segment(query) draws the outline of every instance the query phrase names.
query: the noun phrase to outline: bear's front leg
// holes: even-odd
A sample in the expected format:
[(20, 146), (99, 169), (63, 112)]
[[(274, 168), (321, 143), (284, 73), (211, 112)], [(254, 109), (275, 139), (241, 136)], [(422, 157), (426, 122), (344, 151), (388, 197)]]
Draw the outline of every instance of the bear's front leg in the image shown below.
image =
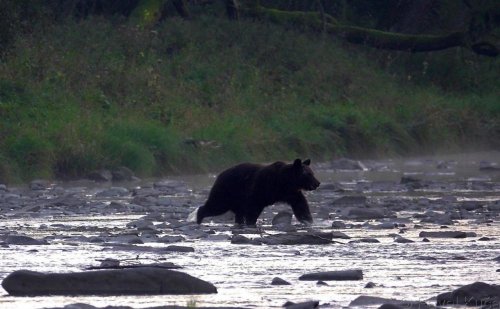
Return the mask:
[(244, 217), (244, 213), (241, 211), (236, 211), (235, 214), (235, 225), (238, 226), (242, 226), (244, 223), (245, 222)]
[(312, 215), (311, 215), (308, 203), (304, 196), (302, 192), (298, 191), (290, 196), (287, 200), (287, 203), (290, 205), (295, 216), (301, 223), (312, 224), (313, 222)]

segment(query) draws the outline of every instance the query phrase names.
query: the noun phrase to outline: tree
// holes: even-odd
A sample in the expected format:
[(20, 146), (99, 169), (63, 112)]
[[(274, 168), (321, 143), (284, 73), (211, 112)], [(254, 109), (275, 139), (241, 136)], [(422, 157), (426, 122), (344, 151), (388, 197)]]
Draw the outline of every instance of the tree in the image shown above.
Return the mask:
[(241, 15), (281, 24), (301, 26), (312, 30), (325, 32), (350, 43), (361, 44), (375, 48), (413, 52), (425, 52), (436, 51), (456, 47), (467, 48), (480, 55), (494, 57), (498, 56), (500, 49), (498, 30), (500, 22), (500, 2), (493, 0), (464, 1), (469, 10), (467, 14), (468, 22), (468, 28), (458, 30), (443, 34), (412, 34), (392, 32), (340, 23), (336, 18), (325, 13), (322, 1), (317, 1), (318, 12), (310, 11), (290, 11), (266, 7), (260, 4), (260, 1), (243, 1), (239, 6), (236, 0), (227, 1), (227, 11), (238, 9), (238, 13), (232, 13), (231, 18)]

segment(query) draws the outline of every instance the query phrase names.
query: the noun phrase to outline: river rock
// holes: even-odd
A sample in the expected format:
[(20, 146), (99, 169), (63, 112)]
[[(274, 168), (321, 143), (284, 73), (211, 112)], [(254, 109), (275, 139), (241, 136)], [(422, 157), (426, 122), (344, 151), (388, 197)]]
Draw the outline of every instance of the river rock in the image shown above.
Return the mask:
[(431, 211), (427, 212), (422, 216), (424, 216), (421, 220), (422, 223), (431, 223), (441, 225), (452, 225), (453, 223), (451, 214), (447, 213), (444, 213), (444, 214)]
[(107, 189), (106, 189), (97, 193), (96, 192), (96, 197), (100, 198), (113, 197), (119, 197), (126, 196), (130, 195), (130, 194), (129, 190), (123, 187), (112, 187)]
[(185, 246), (169, 245), (171, 246), (167, 246), (164, 250), (168, 252), (193, 252), (195, 251), (193, 247)]
[(388, 216), (382, 208), (369, 208), (353, 207), (349, 207), (347, 208), (342, 210), (341, 212), (342, 216), (343, 216), (350, 219), (361, 220), (380, 219), (384, 218)]
[(216, 287), (210, 283), (181, 272), (166, 269), (151, 267), (136, 268), (115, 270), (105, 270), (69, 273), (43, 273), (26, 270), (18, 270), (8, 275), (2, 282), (2, 287), (11, 295), (19, 296), (26, 295), (135, 295), (158, 294), (200, 294), (217, 293)]
[(130, 208), (129, 207), (126, 203), (122, 202), (112, 201), (107, 205), (106, 204), (105, 208), (111, 210), (119, 212), (124, 212), (129, 211)]
[(257, 239), (251, 239), (242, 235), (236, 234), (231, 237), (231, 244), (243, 244), (260, 245), (263, 243)]
[(306, 281), (315, 281), (319, 280), (326, 281), (332, 280), (336, 281), (355, 280), (363, 280), (363, 272), (359, 269), (354, 270), (331, 271), (312, 273), (303, 275), (299, 277), (299, 280)]
[(482, 171), (500, 171), (500, 166), (496, 165), (498, 164), (496, 163), (485, 161), (480, 161), (479, 166), (479, 170)]
[(4, 184), (0, 184), (0, 192), (6, 192), (7, 190), (7, 186)]
[(259, 239), (263, 244), (272, 245), (309, 245), (328, 244), (332, 243), (332, 233), (324, 232), (316, 232), (312, 231), (310, 232), (296, 232), (280, 234), (270, 235)]
[(336, 220), (338, 221), (333, 221), (332, 224), (332, 229), (345, 229), (347, 227), (345, 223), (342, 221)]
[(163, 243), (170, 243), (181, 242), (185, 241), (185, 238), (183, 236), (177, 235), (172, 236), (170, 235), (166, 235), (157, 239), (158, 242)]
[(288, 302), (283, 305), (286, 309), (314, 309), (319, 308), (319, 301), (308, 301), (299, 303)]
[(395, 237), (394, 242), (399, 243), (413, 243), (414, 241), (400, 236), (396, 236), (398, 237)]
[(362, 206), (366, 205), (367, 200), (367, 196), (358, 195), (356, 196), (345, 196), (335, 199), (332, 203), (332, 205), (336, 207), (353, 206)]
[(90, 172), (87, 176), (88, 179), (98, 182), (107, 182), (112, 180), (112, 173), (108, 170), (102, 169), (104, 170), (97, 170)]
[(272, 280), (271, 285), (290, 285), (292, 284), (283, 279), (278, 277), (274, 277)]
[(45, 190), (50, 188), (51, 184), (48, 180), (38, 179), (39, 180), (34, 180), (30, 182), (30, 189), (33, 190), (37, 191), (38, 190)]
[(491, 285), (486, 283), (480, 282), (476, 282), (471, 284), (463, 286), (451, 292), (442, 293), (437, 296), (437, 300), (436, 302), (438, 306), (447, 305), (457, 304), (471, 306), (482, 306), (500, 302), (500, 285)]
[(419, 233), (419, 237), (432, 238), (465, 238), (467, 237), (467, 233), (458, 231), (423, 231)]
[(380, 243), (380, 241), (378, 239), (374, 238), (359, 238), (361, 239), (358, 239), (354, 240), (348, 242), (350, 243)]
[(35, 239), (31, 237), (22, 235), (7, 235), (3, 240), (6, 244), (15, 245), (46, 245), (49, 243), (45, 240), (41, 240)]
[(372, 296), (367, 296), (363, 295), (359, 296), (350, 303), (349, 306), (364, 307), (377, 305), (381, 304), (386, 305), (393, 305), (398, 306), (401, 308), (428, 309), (433, 308), (424, 302), (414, 301), (398, 300)]
[(139, 220), (135, 220), (128, 223), (125, 225), (129, 228), (136, 228), (140, 230), (145, 229), (154, 229), (154, 225), (152, 221), (148, 220), (140, 219)]
[(423, 181), (420, 179), (410, 176), (403, 176), (400, 181), (400, 183), (410, 189), (420, 189), (424, 187)]
[(292, 215), (293, 214), (287, 211), (281, 211), (277, 215), (276, 214), (272, 220), (272, 226), (279, 230), (287, 229), (291, 227)]
[(337, 238), (338, 239), (349, 239), (352, 238), (344, 233), (337, 231), (332, 231), (331, 234), (333, 239)]
[(348, 159), (346, 158), (343, 158), (332, 161), (330, 164), (330, 169), (349, 171), (364, 171), (368, 170), (364, 164), (361, 161)]
[(372, 288), (376, 287), (376, 284), (372, 282), (368, 282), (364, 287), (365, 288)]
[(124, 166), (120, 166), (111, 172), (113, 181), (129, 181), (136, 180), (136, 178), (133, 171), (130, 169)]

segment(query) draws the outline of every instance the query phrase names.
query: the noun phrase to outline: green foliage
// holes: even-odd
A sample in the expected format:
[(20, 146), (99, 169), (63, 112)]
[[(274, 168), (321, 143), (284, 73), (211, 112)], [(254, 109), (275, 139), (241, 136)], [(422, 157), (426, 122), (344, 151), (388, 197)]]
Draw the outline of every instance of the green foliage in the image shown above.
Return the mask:
[[(151, 31), (124, 24), (114, 24), (102, 18), (91, 18), (79, 22), (71, 20), (18, 38), (0, 65), (0, 179), (25, 180), (35, 177), (81, 177), (93, 169), (126, 166), (142, 176), (220, 168), (241, 161), (289, 160), (296, 157), (330, 158), (335, 155), (372, 155), (403, 154), (418, 150), (457, 145), (468, 140), (498, 142), (490, 137), (499, 135), (498, 85), (487, 80), (498, 80), (498, 60), (472, 58), (474, 65), (464, 64), (462, 57), (406, 55), (350, 49), (324, 37), (251, 21), (232, 22), (206, 16), (192, 21), (170, 18)], [(428, 63), (424, 74), (422, 62)]]

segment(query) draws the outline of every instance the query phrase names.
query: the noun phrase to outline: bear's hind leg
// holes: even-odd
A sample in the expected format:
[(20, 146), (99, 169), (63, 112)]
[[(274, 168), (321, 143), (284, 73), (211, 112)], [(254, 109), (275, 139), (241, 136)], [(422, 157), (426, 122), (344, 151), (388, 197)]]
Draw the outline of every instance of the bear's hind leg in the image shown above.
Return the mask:
[(199, 224), (202, 222), (203, 218), (208, 217), (218, 216), (223, 214), (230, 210), (225, 204), (219, 203), (215, 204), (209, 200), (205, 203), (205, 205), (198, 208), (197, 217), (197, 223)]
[(256, 226), (256, 222), (258, 218), (263, 210), (263, 207), (257, 207), (259, 208), (249, 209), (247, 207), (247, 210), (245, 214), (245, 222), (247, 226), (255, 227)]

